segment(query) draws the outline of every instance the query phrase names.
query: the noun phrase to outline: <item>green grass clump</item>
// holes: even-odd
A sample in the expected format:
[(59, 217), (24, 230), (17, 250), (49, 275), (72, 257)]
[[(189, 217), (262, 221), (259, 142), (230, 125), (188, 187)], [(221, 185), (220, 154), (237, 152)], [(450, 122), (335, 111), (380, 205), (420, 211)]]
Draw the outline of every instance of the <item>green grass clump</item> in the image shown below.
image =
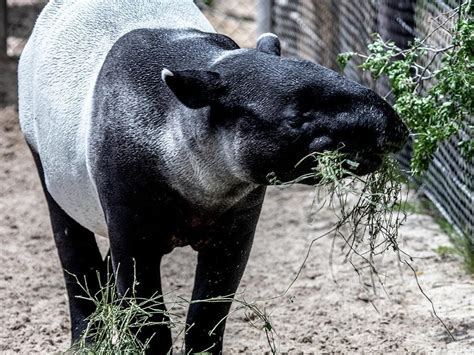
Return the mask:
[(273, 179), (273, 183), (279, 185), (289, 185), (314, 179), (318, 188), (318, 199), (322, 201), (321, 207), (326, 206), (332, 209), (337, 218), (336, 226), (322, 236), (332, 233), (343, 238), (349, 248), (347, 254), (348, 259), (354, 254), (360, 257), (370, 265), (372, 271), (377, 272), (373, 263), (373, 257), (389, 249), (399, 252), (397, 237), (399, 228), (406, 218), (406, 214), (399, 202), (403, 200), (402, 183), (405, 181), (394, 158), (390, 156), (385, 157), (380, 168), (373, 172), (364, 176), (358, 176), (353, 172), (358, 168), (358, 164), (339, 151), (327, 151), (320, 153), (313, 153), (303, 159), (314, 159), (314, 166), (310, 172), (292, 181), (284, 182)]
[[(179, 316), (173, 312), (178, 308), (188, 308), (190, 304), (201, 303), (234, 302), (236, 306), (233, 313), (243, 311), (250, 326), (264, 332), (269, 348), (269, 353), (276, 354), (277, 350), (275, 329), (265, 308), (260, 307), (257, 302), (249, 302), (237, 295), (230, 295), (200, 300), (191, 301), (179, 296), (174, 301), (165, 303), (162, 295), (157, 294), (149, 298), (141, 298), (136, 296), (135, 292), (136, 280), (129, 294), (120, 295), (117, 290), (113, 274), (108, 272), (107, 281), (102, 283), (99, 273), (97, 276), (99, 280), (99, 291), (93, 294), (89, 289), (86, 282), (76, 278), (76, 282), (80, 285), (85, 295), (79, 297), (93, 303), (96, 310), (87, 318), (88, 324), (79, 341), (66, 352), (72, 354), (144, 354), (151, 338), (142, 343), (138, 338), (138, 334), (144, 327), (156, 325), (164, 325), (171, 329), (176, 328), (178, 335), (185, 333), (187, 325), (184, 321), (179, 322)], [(218, 322), (210, 332), (211, 334), (227, 317)], [(151, 321), (158, 316), (164, 320), (160, 322)], [(209, 348), (201, 354), (205, 354), (213, 348)], [(165, 304), (168, 311), (162, 310)], [(184, 350), (184, 343), (180, 346)]]
[[(143, 327), (156, 324), (149, 319), (164, 312), (159, 308), (163, 303), (161, 295), (157, 295), (147, 299), (136, 297), (133, 290), (127, 295), (118, 295), (113, 275), (109, 274), (105, 283), (101, 283), (99, 291), (95, 295), (91, 293), (86, 284), (76, 280), (83, 290), (86, 296), (80, 297), (94, 303), (95, 311), (87, 318), (88, 324), (78, 343), (74, 344), (68, 353), (83, 354), (114, 354), (118, 353), (137, 354), (143, 354), (151, 338), (144, 343), (137, 338), (137, 334)], [(171, 327), (175, 326), (167, 313), (164, 318), (169, 320), (161, 323)]]
[[(399, 227), (405, 220), (406, 216), (403, 210), (397, 207), (397, 203), (402, 197), (402, 179), (396, 163), (393, 158), (387, 156), (378, 170), (361, 178), (350, 173), (349, 178), (331, 181), (329, 187), (330, 195), (339, 202), (334, 210), (339, 214), (339, 220), (337, 226), (337, 232), (342, 236), (341, 228), (346, 227), (346, 241), (350, 246), (350, 250), (360, 255), (369, 255), (370, 260), (376, 254), (383, 253), (388, 247), (395, 251), (399, 250), (397, 239)], [(367, 235), (368, 250), (359, 253), (356, 248), (363, 239)], [(355, 198), (354, 203), (347, 197), (352, 194)]]
[(436, 247), (435, 251), (440, 257), (445, 258), (448, 256), (453, 255), (455, 254), (455, 250), (453, 247), (449, 246), (441, 246), (443, 245)]
[(463, 263), (466, 272), (473, 276), (474, 276), (474, 243), (470, 240), (464, 237), (463, 237), (456, 234), (450, 239), (454, 246), (456, 253), (462, 257)]
[(448, 247), (440, 253), (439, 247), (437, 251), (442, 257), (443, 251), (447, 252), (443, 255), (454, 254), (460, 256), (462, 260), (465, 271), (469, 274), (474, 276), (474, 242), (470, 239), (464, 235), (458, 234), (450, 223), (438, 213), (435, 213), (433, 216), (435, 220), (440, 227), (443, 232), (448, 235), (449, 239), (452, 244), (452, 247)]

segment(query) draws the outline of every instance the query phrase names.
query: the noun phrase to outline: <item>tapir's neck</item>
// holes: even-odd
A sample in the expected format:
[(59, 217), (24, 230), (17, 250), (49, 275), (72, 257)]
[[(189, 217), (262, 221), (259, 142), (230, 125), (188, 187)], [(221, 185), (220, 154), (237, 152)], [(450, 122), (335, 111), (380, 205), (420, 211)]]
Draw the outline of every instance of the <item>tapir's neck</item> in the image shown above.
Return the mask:
[(233, 206), (255, 189), (257, 185), (244, 180), (237, 176), (232, 143), (227, 137), (222, 137), (219, 131), (209, 127), (209, 109), (193, 110), (181, 107), (170, 114), (161, 137), (161, 148), (164, 157), (165, 171), (172, 187), (194, 204), (205, 210), (226, 209)]
[[(99, 138), (112, 133), (118, 135), (117, 141), (125, 140), (136, 149), (128, 154), (142, 155), (157, 162), (151, 169), (157, 169), (156, 174), (160, 183), (165, 183), (182, 195), (186, 202), (198, 207), (202, 211), (214, 212), (233, 206), (257, 186), (238, 177), (235, 171), (237, 162), (233, 159), (234, 151), (231, 139), (224, 137), (214, 128), (209, 126), (209, 109), (192, 110), (182, 105), (161, 79), (162, 68), (167, 68), (173, 72), (192, 69), (211, 70), (213, 66), (223, 61), (240, 49), (233, 41), (222, 35), (191, 30), (155, 29), (141, 29), (130, 32), (114, 44), (102, 68), (94, 92), (95, 111), (93, 131)], [(109, 128), (105, 134), (103, 126)]]

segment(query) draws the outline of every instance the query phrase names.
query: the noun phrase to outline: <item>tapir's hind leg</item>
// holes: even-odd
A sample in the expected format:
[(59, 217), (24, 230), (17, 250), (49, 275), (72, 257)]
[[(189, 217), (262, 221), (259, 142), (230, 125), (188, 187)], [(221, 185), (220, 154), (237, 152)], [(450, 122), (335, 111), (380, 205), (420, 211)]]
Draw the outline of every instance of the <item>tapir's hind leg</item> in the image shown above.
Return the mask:
[(31, 150), (35, 161), (49, 208), (51, 223), (55, 241), (64, 273), (65, 282), (69, 299), (70, 314), (71, 320), (72, 341), (73, 343), (79, 339), (87, 324), (85, 320), (95, 309), (94, 304), (90, 301), (79, 298), (76, 296), (86, 296), (73, 274), (84, 284), (84, 280), (87, 280), (87, 285), (92, 295), (97, 292), (99, 285), (97, 271), (101, 274), (101, 279), (105, 280), (106, 261), (103, 261), (95, 240), (94, 234), (80, 225), (69, 216), (62, 209), (53, 199), (49, 193), (45, 185), (43, 170), (40, 158), (37, 153)]

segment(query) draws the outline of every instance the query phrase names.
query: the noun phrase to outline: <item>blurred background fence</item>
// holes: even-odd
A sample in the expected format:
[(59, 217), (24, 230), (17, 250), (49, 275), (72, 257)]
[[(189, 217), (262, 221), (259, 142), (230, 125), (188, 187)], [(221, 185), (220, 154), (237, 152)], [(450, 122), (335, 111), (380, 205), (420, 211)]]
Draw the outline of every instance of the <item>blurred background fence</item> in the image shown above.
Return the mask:
[[(274, 32), (281, 38), (283, 55), (298, 57), (314, 61), (335, 70), (339, 70), (336, 58), (339, 53), (348, 51), (365, 52), (372, 33), (379, 32), (383, 38), (393, 40), (399, 47), (405, 47), (413, 37), (425, 37), (438, 23), (432, 18), (437, 17), (438, 22), (444, 21), (443, 14), (459, 5), (459, 0), (257, 0), (195, 0), (218, 32), (231, 36), (241, 47), (254, 47), (257, 36), (266, 31)], [(469, 236), (474, 243), (474, 221), (473, 162), (465, 160), (461, 155), (457, 145), (460, 136), (470, 134), (467, 132), (460, 133), (444, 144), (438, 151), (425, 177), (418, 183), (421, 191), (428, 197), (458, 232)], [(37, 15), (47, 0), (0, 0), (0, 56), (6, 52), (11, 58), (19, 56), (31, 30)], [(357, 67), (357, 62), (351, 62), (344, 70), (344, 74), (350, 78), (370, 86), (384, 96), (389, 90), (385, 81), (374, 83), (367, 73), (362, 73)], [(408, 168), (411, 148), (407, 147), (398, 157), (403, 167)], [(432, 38), (433, 46), (444, 47), (449, 38), (443, 37), (441, 32)], [(474, 123), (472, 117), (466, 117), (470, 124)]]

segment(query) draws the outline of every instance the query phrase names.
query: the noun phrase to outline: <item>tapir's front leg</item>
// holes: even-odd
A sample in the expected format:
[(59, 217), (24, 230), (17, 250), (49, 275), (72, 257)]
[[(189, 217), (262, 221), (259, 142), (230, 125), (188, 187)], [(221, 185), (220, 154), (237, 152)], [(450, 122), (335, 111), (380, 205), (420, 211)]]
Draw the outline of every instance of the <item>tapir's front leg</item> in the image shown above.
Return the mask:
[(246, 206), (225, 216), (212, 231), (212, 243), (199, 252), (192, 300), (197, 301), (190, 304), (187, 320), (188, 328), (186, 338), (186, 353), (190, 353), (206, 351), (215, 354), (222, 353), (223, 336), (227, 316), (232, 302), (206, 302), (207, 299), (225, 296), (233, 296), (237, 289), (246, 266), (253, 240), (254, 233), (263, 201), (265, 189), (263, 187), (256, 190), (245, 202)]
[[(166, 354), (170, 351), (172, 344), (171, 331), (167, 325), (169, 320), (164, 303), (160, 297), (162, 293), (160, 274), (160, 264), (164, 251), (162, 232), (165, 224), (169, 223), (164, 215), (161, 199), (161, 195), (154, 172), (146, 169), (155, 163), (151, 158), (140, 156), (137, 148), (128, 146), (129, 141), (122, 139), (119, 128), (111, 127), (105, 128), (98, 125), (95, 129), (96, 137), (90, 141), (95, 147), (92, 153), (91, 164), (98, 194), (107, 224), (111, 255), (114, 268), (116, 282), (119, 293), (129, 297), (134, 296), (143, 300), (155, 296), (160, 304), (155, 307), (158, 311), (148, 321), (151, 325), (141, 328), (137, 338), (143, 343), (148, 341), (147, 354)], [(103, 122), (114, 115), (96, 117), (97, 122)]]
[(169, 319), (166, 313), (166, 308), (163, 302), (160, 275), (160, 265), (163, 253), (157, 242), (159, 238), (158, 231), (153, 219), (143, 210), (132, 208), (124, 204), (115, 204), (107, 209), (107, 221), (109, 229), (110, 246), (118, 291), (122, 295), (129, 297), (134, 296), (141, 299), (149, 299), (154, 296), (159, 304), (156, 308), (160, 312), (151, 316), (147, 321), (155, 324), (141, 328), (138, 337), (142, 343), (148, 342), (147, 354), (166, 354), (170, 351), (172, 344), (171, 333), (167, 323)]

